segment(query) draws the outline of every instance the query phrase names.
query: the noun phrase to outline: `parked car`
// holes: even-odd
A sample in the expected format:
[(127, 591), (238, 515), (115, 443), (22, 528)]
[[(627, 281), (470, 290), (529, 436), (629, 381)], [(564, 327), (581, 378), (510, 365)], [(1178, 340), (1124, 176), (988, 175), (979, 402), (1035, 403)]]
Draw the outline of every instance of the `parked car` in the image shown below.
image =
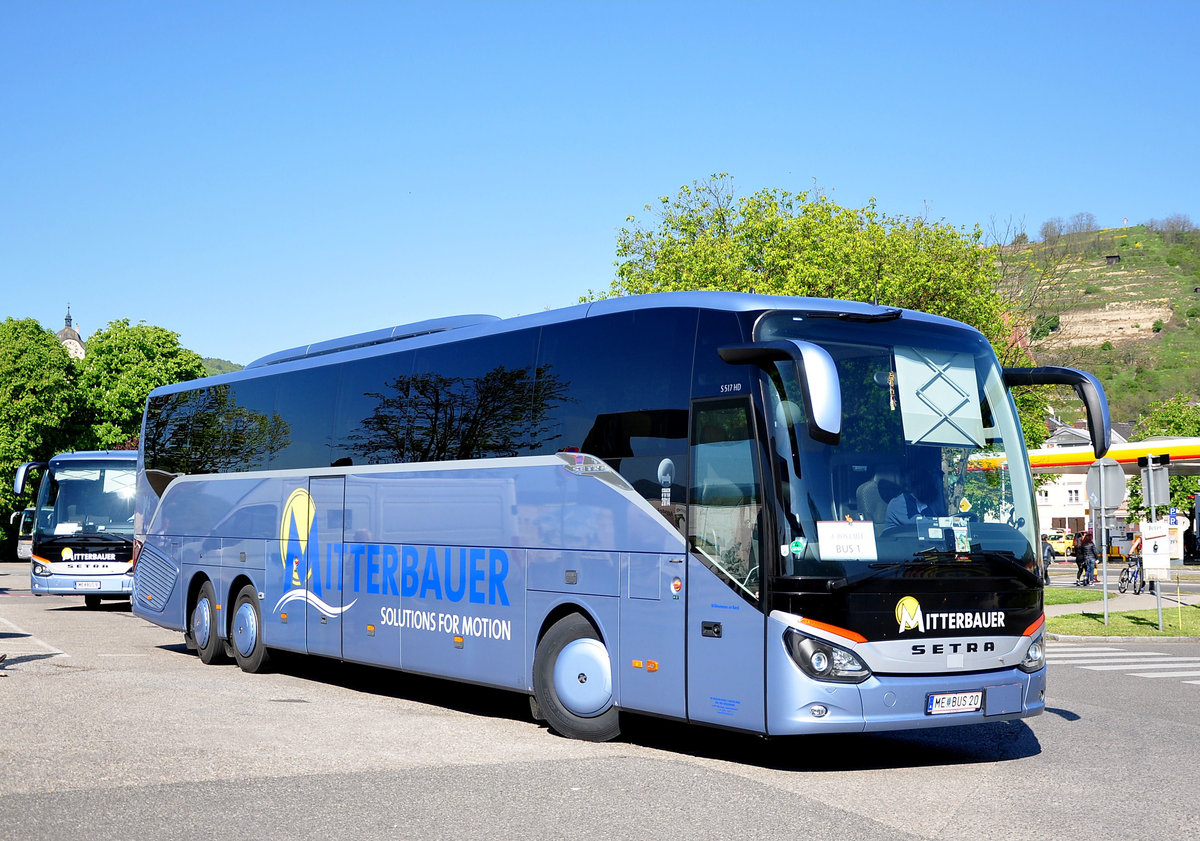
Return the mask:
[(1071, 554), (1075, 544), (1074, 536), (1062, 529), (1052, 529), (1047, 531), (1047, 539), (1056, 556), (1066, 556)]

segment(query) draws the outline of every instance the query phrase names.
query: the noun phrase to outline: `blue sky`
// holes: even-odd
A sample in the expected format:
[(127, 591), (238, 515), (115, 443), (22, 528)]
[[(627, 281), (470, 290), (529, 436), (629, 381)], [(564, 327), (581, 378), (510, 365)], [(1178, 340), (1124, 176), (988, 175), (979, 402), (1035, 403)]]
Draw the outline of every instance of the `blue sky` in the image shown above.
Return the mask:
[(564, 306), (612, 280), (617, 231), (648, 203), (717, 172), (730, 172), (741, 194), (768, 187), (800, 192), (817, 184), (843, 205), (860, 206), (873, 196), (885, 213), (931, 216), (965, 228), (1021, 221), (1034, 236), (1046, 218), (1090, 212), (1106, 227), (1183, 213), (1200, 225), (1199, 3), (758, 3), (61, 2), (6, 1), (0, 14), (0, 316), (31, 317), (57, 331), (68, 304), (84, 337), (118, 317), (167, 327), (198, 353), (243, 362), (286, 347), (428, 318), (473, 312), (508, 316)]

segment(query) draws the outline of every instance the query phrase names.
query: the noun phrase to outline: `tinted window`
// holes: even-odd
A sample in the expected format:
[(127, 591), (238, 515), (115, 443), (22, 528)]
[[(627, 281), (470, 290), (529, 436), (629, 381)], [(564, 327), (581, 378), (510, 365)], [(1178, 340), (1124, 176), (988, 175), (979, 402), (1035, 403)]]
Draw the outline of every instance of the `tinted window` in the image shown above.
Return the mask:
[[(531, 403), (534, 399), (533, 364), (538, 332), (531, 330), (444, 345), (436, 345), (403, 354), (395, 354), (354, 363), (341, 369), (341, 391), (336, 412), (334, 462), (344, 464), (402, 463), (515, 456), (530, 450)], [(552, 388), (539, 391), (539, 416), (558, 400)]]
[(225, 414), (224, 462), (219, 472), (238, 472), (267, 469), (274, 455), (287, 447), (290, 442), (290, 428), (275, 410), (275, 396), (279, 381), (277, 377), (269, 376), (235, 383), (231, 387), (229, 405)]
[(413, 357), (412, 353), (398, 353), (358, 360), (338, 366), (339, 386), (335, 412), (333, 443), (330, 455), (331, 464), (337, 466), (357, 464), (377, 464), (404, 460), (397, 456), (407, 451), (407, 428), (404, 420), (408, 395), (407, 386), (412, 371)]
[(187, 436), (180, 406), (190, 392), (154, 397), (148, 401), (142, 439), (142, 444), (146, 469), (174, 473), (178, 471), (175, 466), (179, 460), (179, 452), (187, 447)]
[[(700, 397), (726, 395), (730, 393), (748, 394), (755, 372), (754, 366), (733, 366), (723, 361), (717, 353), (718, 347), (741, 344), (745, 341), (737, 317), (734, 313), (701, 309), (699, 314), (694, 371), (694, 397)], [(740, 392), (730, 392), (730, 386), (736, 389), (740, 386)]]
[(330, 448), (339, 371), (336, 367), (330, 366), (287, 373), (279, 377), (275, 403), (275, 412), (287, 429), (287, 440), (279, 442), (271, 460), (272, 469), (325, 467), (331, 464)]
[(412, 461), (430, 461), (515, 456), (529, 450), (530, 405), (537, 331), (523, 331), (515, 334), (488, 337), (459, 344), (436, 346), (418, 351), (410, 388), (411, 437)]
[(611, 462), (630, 457), (645, 457), (684, 452), (687, 432), (686, 421), (696, 320), (696, 311), (652, 310), (593, 318), (545, 327), (538, 358), (539, 389), (556, 392), (561, 398), (537, 426), (537, 451), (581, 450)]

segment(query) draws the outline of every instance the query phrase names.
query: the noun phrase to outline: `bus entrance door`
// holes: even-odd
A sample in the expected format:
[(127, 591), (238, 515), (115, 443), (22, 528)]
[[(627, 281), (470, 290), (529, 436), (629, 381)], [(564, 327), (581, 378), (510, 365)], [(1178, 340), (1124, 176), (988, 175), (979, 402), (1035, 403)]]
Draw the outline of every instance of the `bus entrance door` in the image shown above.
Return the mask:
[(306, 578), (307, 624), (307, 649), (309, 653), (338, 657), (342, 656), (342, 569), (345, 478), (341, 476), (327, 477), (311, 477), (309, 481), (309, 493), (314, 509), (313, 531), (307, 543), (308, 574)]
[(759, 587), (762, 499), (749, 399), (742, 398), (694, 403), (688, 517), (687, 658), (688, 716), (691, 720), (740, 729), (763, 731), (765, 723), (764, 664), (765, 618), (760, 608)]

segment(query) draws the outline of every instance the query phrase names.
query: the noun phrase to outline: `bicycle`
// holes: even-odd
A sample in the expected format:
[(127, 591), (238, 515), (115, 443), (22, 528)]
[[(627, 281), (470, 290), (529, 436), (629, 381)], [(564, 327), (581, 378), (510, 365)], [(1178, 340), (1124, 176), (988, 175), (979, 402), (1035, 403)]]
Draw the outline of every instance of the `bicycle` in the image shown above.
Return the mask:
[(1137, 595), (1144, 591), (1146, 584), (1143, 573), (1141, 557), (1136, 555), (1132, 555), (1128, 558), (1126, 567), (1121, 573), (1118, 584), (1119, 593), (1124, 594), (1127, 589), (1132, 589), (1133, 594)]

